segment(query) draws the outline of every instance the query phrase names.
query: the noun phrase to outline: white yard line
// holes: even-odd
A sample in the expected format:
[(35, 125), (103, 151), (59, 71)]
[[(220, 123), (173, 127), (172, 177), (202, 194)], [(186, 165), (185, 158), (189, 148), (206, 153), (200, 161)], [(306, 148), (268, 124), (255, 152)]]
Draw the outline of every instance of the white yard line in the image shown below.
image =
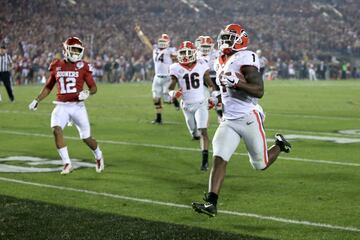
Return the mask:
[[(357, 135), (332, 132), (311, 131), (299, 130), (283, 129), (267, 128), (264, 130), (271, 131), (285, 133), (289, 132), (290, 133), (312, 134), (319, 135), (329, 136), (354, 138), (358, 137)], [(106, 117), (106, 119), (112, 119), (117, 121), (126, 122), (150, 123), (150, 121), (144, 119), (138, 120), (140, 119), (124, 119), (120, 117), (119, 118), (113, 117)], [(3, 110), (0, 110), (0, 113), (19, 114), (25, 114), (34, 115), (34, 113), (29, 111)], [(186, 124), (182, 121), (166, 121), (163, 123), (167, 124), (178, 125), (184, 125)], [(37, 111), (37, 115), (41, 114), (40, 115), (48, 117), (51, 115), (48, 111)], [(214, 123), (210, 123), (209, 129), (212, 128), (216, 128), (218, 124)], [(352, 118), (342, 118), (342, 120), (360, 120), (360, 119)]]
[[(184, 208), (188, 209), (191, 207), (187, 205), (160, 201), (150, 199), (146, 199), (138, 198), (115, 194), (102, 192), (98, 192), (84, 189), (81, 189), (52, 185), (32, 182), (9, 178), (0, 177), (0, 181), (8, 182), (39, 187), (44, 188), (54, 189), (64, 191), (83, 193), (91, 195), (99, 196), (130, 201), (137, 202), (154, 205), (158, 205), (177, 208)], [(290, 224), (311, 226), (313, 227), (326, 228), (335, 230), (339, 230), (351, 232), (360, 232), (360, 228), (349, 226), (341, 226), (322, 223), (311, 222), (309, 221), (289, 219), (273, 216), (268, 216), (251, 213), (238, 212), (236, 211), (219, 210), (218, 212), (222, 214), (245, 217), (250, 218), (254, 218), (264, 220), (279, 222)]]
[[(167, 149), (185, 151), (197, 151), (195, 152), (201, 151), (197, 148), (194, 148), (174, 146), (155, 144), (139, 143), (123, 141), (105, 140), (96, 140), (100, 143), (123, 145), (137, 146), (154, 148)], [(291, 157), (279, 156), (279, 159), (284, 159), (282, 160), (290, 161), (307, 162), (321, 164), (338, 165), (345, 166), (360, 167), (360, 163), (341, 162), (334, 160), (328, 160), (310, 159), (295, 157)], [(53, 138), (53, 135), (44, 134), (38, 133), (31, 133), (15, 131), (6, 130), (0, 129), (0, 133), (23, 136), (31, 136), (49, 138)], [(75, 140), (79, 140), (79, 137), (65, 137), (66, 139)], [(248, 156), (247, 154), (243, 153), (237, 153), (236, 151), (235, 155)]]
[[(314, 119), (333, 120), (337, 120), (356, 121), (360, 121), (360, 118), (356, 117), (345, 117), (331, 116), (311, 115), (302, 114), (288, 113), (282, 113), (266, 112), (266, 114), (270, 116), (270, 115), (279, 116), (290, 118), (305, 118)], [(21, 114), (30, 114), (34, 115), (34, 113), (29, 111), (8, 110), (0, 110), (0, 113)], [(88, 110), (93, 108), (97, 108), (104, 109), (105, 106), (96, 105), (92, 105)], [(51, 112), (45, 111), (38, 111), (38, 113), (49, 116)], [(110, 118), (112, 117), (108, 117), (106, 118)]]

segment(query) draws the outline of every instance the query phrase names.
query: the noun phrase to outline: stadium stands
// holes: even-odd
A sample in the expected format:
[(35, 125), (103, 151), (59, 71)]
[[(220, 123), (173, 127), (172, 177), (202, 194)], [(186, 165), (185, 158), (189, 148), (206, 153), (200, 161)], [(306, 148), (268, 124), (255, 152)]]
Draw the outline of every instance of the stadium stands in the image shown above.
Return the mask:
[(85, 42), (87, 57), (97, 68), (98, 80), (111, 82), (134, 81), (151, 78), (151, 53), (147, 52), (133, 30), (135, 23), (139, 23), (149, 38), (154, 40), (164, 31), (171, 36), (173, 46), (184, 40), (193, 40), (200, 35), (210, 35), (215, 38), (223, 26), (232, 22), (243, 24), (250, 36), (252, 50), (262, 49), (263, 55), (267, 57), (270, 64), (267, 77), (288, 78), (290, 66), (295, 68), (295, 75), (290, 77), (307, 78), (307, 67), (314, 64), (319, 78), (359, 78), (360, 40), (359, 36), (360, 22), (357, 18), (360, 1), (350, 0), (313, 1), (309, 0), (284, 1), (280, 0), (261, 0), (245, 1), (227, 0), (220, 3), (216, 0), (180, 0), (158, 1), (134, 0), (106, 0), (102, 1), (90, 0), (39, 0), (35, 1), (3, 0), (0, 9), (0, 40), (7, 44), (16, 66), (13, 77), (18, 83), (37, 82), (42, 80), (49, 62), (55, 57), (60, 57), (62, 41), (71, 35), (79, 36)]

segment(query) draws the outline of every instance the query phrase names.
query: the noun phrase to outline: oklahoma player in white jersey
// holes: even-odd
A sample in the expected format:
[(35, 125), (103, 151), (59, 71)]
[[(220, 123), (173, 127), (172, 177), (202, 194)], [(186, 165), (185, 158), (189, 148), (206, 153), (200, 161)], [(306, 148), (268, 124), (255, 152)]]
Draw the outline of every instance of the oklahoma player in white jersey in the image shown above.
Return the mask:
[[(79, 132), (80, 137), (93, 152), (96, 162), (96, 172), (100, 173), (104, 168), (104, 161), (102, 153), (95, 139), (91, 137), (89, 120), (84, 101), (91, 95), (97, 93), (97, 88), (90, 69), (88, 63), (82, 60), (84, 49), (83, 45), (80, 39), (75, 37), (69, 37), (63, 44), (63, 48), (64, 60), (54, 60), (49, 67), (50, 75), (45, 85), (38, 96), (33, 100), (29, 106), (29, 110), (36, 110), (39, 102), (48, 96), (55, 85), (57, 86), (57, 97), (55, 102), (56, 106), (53, 111), (51, 117), (51, 125), (54, 134), (56, 147), (61, 158), (64, 164), (61, 174), (68, 174), (72, 171), (72, 167), (67, 147), (64, 140), (63, 130), (67, 123), (71, 121), (75, 124)], [(88, 86), (89, 90), (83, 90), (84, 82)]]
[[(202, 153), (202, 159), (201, 170), (206, 171), (208, 167), (208, 148), (209, 140), (207, 131), (208, 119), (208, 98), (205, 94), (205, 89), (204, 82), (213, 89), (213, 84), (210, 79), (208, 63), (201, 59), (196, 60), (196, 49), (193, 43), (189, 41), (184, 41), (180, 46), (177, 52), (178, 63), (175, 63), (170, 66), (171, 83), (169, 87), (169, 93), (171, 97), (175, 98), (182, 95), (181, 108), (183, 112), (188, 129), (194, 139), (200, 131), (200, 141)], [(178, 82), (180, 90), (174, 91), (175, 87)]]
[(209, 180), (209, 189), (204, 199), (207, 203), (193, 203), (192, 206), (195, 211), (206, 214), (213, 217), (217, 212), (216, 206), (219, 194), (225, 175), (227, 164), (240, 142), (240, 138), (244, 140), (248, 153), (251, 165), (257, 170), (265, 170), (275, 161), (281, 151), (290, 152), (291, 146), (280, 133), (275, 135), (276, 140), (274, 145), (268, 149), (267, 146), (265, 132), (263, 127), (264, 115), (260, 106), (257, 102), (264, 95), (264, 87), (259, 70), (259, 61), (257, 56), (254, 52), (246, 50), (249, 40), (246, 32), (239, 24), (230, 24), (223, 29), (218, 37), (219, 49), (223, 52), (215, 63), (215, 67), (217, 74), (217, 82), (220, 86), (221, 90), (221, 99), (224, 107), (223, 120), (216, 131), (213, 140), (213, 151), (214, 161)]
[[(202, 59), (206, 61), (208, 63), (209, 67), (209, 72), (211, 80), (215, 86), (215, 90), (218, 91), (220, 90), (216, 83), (216, 72), (214, 68), (214, 63), (217, 58), (218, 58), (219, 54), (218, 50), (214, 49), (214, 43), (213, 39), (209, 36), (199, 36), (197, 39), (198, 43), (197, 48), (197, 59)], [(220, 121), (222, 117), (222, 107), (220, 102), (215, 108), (216, 111), (218, 116), (218, 120)]]
[[(169, 36), (165, 33), (161, 35), (156, 44), (152, 45), (149, 40), (144, 34), (138, 25), (134, 28), (139, 37), (147, 47), (148, 49), (152, 51), (155, 70), (155, 74), (153, 80), (152, 89), (153, 101), (155, 106), (156, 112), (156, 119), (151, 123), (158, 124), (162, 124), (162, 117), (161, 115), (162, 111), (162, 107), (161, 98), (165, 102), (170, 103), (171, 101), (168, 94), (168, 89), (170, 82), (169, 68), (176, 56), (176, 48), (170, 46), (170, 40)], [(180, 107), (178, 101), (174, 98), (174, 104), (177, 109)]]

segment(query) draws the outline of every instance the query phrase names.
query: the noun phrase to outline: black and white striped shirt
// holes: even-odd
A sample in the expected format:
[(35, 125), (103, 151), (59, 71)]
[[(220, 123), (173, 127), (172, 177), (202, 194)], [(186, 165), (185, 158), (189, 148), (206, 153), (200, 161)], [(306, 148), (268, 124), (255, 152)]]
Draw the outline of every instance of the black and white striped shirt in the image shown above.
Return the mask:
[(9, 54), (5, 53), (6, 54), (0, 55), (0, 72), (7, 72), (11, 70), (12, 59), (11, 58)]

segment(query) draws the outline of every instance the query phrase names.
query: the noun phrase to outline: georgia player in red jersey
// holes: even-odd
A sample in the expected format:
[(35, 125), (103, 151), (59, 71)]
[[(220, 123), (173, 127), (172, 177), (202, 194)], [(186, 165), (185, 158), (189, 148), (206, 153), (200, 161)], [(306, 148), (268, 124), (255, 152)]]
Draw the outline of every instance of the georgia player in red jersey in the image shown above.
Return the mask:
[[(63, 51), (64, 59), (60, 60), (54, 60), (49, 67), (50, 75), (45, 85), (38, 96), (33, 100), (29, 106), (29, 110), (36, 110), (39, 102), (48, 96), (56, 84), (57, 88), (57, 97), (55, 102), (56, 106), (53, 111), (51, 117), (51, 125), (54, 134), (56, 147), (61, 158), (64, 164), (61, 174), (67, 174), (72, 171), (72, 167), (67, 148), (64, 139), (63, 130), (67, 123), (72, 122), (75, 124), (79, 132), (80, 137), (93, 152), (96, 162), (96, 172), (99, 173), (104, 170), (104, 161), (102, 153), (95, 139), (91, 137), (89, 120), (84, 102), (89, 96), (97, 93), (97, 86), (92, 76), (92, 72), (87, 62), (82, 61), (84, 50), (82, 41), (78, 38), (74, 37), (69, 37), (63, 44)], [(84, 90), (84, 82), (88, 86), (89, 90)]]

